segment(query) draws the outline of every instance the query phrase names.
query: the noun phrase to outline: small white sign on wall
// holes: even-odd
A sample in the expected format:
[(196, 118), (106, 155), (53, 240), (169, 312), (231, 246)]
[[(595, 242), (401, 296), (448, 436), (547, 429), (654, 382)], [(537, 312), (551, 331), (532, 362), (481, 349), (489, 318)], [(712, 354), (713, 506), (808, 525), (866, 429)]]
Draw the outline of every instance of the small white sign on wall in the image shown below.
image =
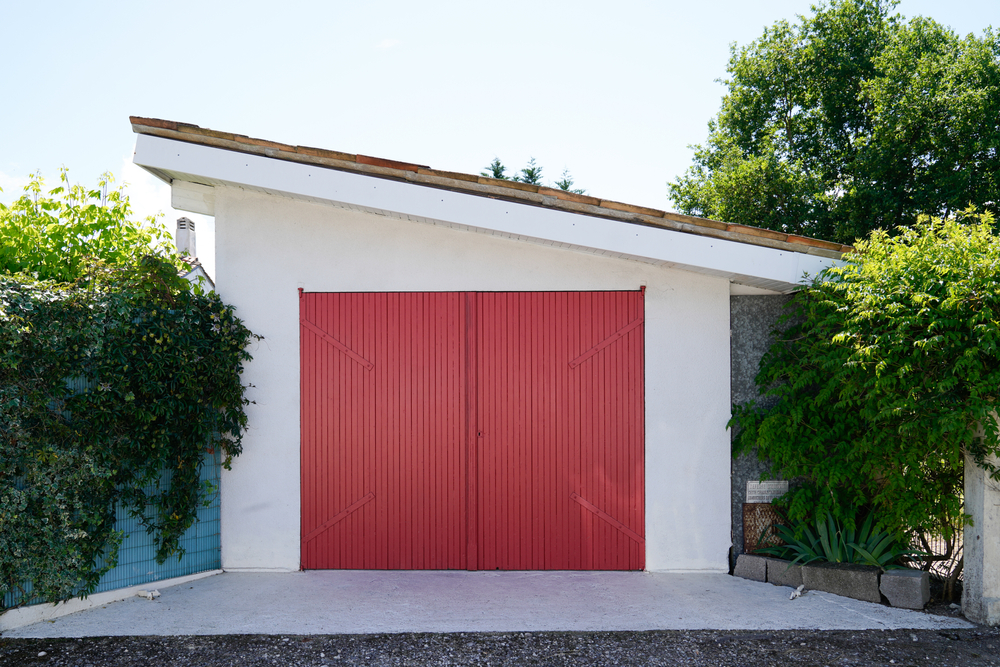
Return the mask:
[(776, 480), (778, 481), (748, 481), (746, 492), (746, 503), (769, 503), (781, 496), (788, 491), (788, 481)]

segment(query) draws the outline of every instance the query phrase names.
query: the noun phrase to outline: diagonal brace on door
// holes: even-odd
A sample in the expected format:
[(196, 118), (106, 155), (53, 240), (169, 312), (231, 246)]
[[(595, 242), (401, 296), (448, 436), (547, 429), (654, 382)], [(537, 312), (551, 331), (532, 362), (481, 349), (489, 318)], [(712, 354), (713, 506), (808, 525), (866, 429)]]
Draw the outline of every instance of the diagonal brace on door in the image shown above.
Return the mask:
[(613, 527), (622, 532), (640, 544), (644, 544), (645, 541), (643, 537), (633, 530), (583, 498), (574, 491), (570, 497), (586, 509), (590, 511)]
[(341, 342), (328, 334), (320, 328), (308, 320), (303, 317), (299, 320), (303, 326), (319, 336), (328, 343), (332, 345), (369, 370), (374, 369), (374, 364), (358, 354)]
[(639, 326), (643, 324), (645, 318), (639, 317), (614, 333), (576, 358), (569, 362), (569, 365), (572, 369), (577, 367)]
[(309, 533), (302, 539), (303, 544), (313, 539), (324, 532), (331, 527), (342, 520), (367, 503), (375, 498), (374, 492), (369, 493)]

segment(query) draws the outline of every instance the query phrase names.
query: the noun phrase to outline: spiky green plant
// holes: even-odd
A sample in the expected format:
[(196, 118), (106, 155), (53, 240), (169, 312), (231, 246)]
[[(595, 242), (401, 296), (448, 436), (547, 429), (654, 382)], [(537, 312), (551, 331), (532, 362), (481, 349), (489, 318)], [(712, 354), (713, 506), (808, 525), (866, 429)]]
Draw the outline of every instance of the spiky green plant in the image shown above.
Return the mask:
[[(849, 526), (845, 527), (828, 512), (825, 518), (820, 518), (814, 525), (795, 523), (790, 526), (773, 525), (774, 534), (785, 544), (773, 545), (759, 550), (757, 552), (789, 560), (794, 564), (806, 564), (815, 562), (850, 563), (875, 566), (883, 570), (901, 568), (897, 561), (904, 556), (918, 556), (922, 555), (909, 549), (903, 541), (893, 534), (877, 529), (873, 514), (869, 514), (858, 531)], [(761, 541), (766, 541), (771, 527), (767, 527), (761, 537)]]

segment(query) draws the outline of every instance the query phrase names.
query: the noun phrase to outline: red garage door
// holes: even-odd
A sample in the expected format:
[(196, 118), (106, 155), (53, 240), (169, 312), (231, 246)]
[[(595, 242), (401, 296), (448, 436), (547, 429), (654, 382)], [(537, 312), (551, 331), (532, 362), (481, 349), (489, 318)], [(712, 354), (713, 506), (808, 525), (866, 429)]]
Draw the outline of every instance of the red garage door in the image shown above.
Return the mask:
[(644, 565), (643, 410), (643, 296), (641, 292), (539, 292), (531, 293), (306, 293), (300, 295), (302, 411), (302, 567), (308, 569), (642, 569)]

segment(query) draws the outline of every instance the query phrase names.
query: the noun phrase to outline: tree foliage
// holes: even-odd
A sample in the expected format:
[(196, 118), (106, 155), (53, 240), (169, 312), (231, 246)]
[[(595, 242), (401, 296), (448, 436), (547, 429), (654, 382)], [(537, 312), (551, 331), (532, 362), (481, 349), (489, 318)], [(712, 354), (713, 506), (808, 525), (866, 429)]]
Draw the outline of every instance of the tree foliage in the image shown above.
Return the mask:
[[(16, 605), (35, 595), (51, 602), (94, 590), (101, 576), (114, 565), (121, 536), (115, 529), (115, 507), (120, 504), (156, 535), (158, 562), (179, 553), (179, 539), (192, 524), (209, 491), (199, 479), (207, 452), (221, 452), (225, 467), (240, 452), (247, 399), (240, 375), (254, 336), (216, 294), (203, 294), (178, 275), (176, 259), (147, 245), (156, 232), (127, 220), (127, 198), (109, 196), (104, 207), (90, 195), (52, 207), (31, 185), (26, 196), (36, 208), (21, 200), (10, 207), (18, 217), (6, 217), (7, 269), (20, 268), (23, 273), (0, 276), (0, 598), (14, 591)], [(55, 229), (59, 240), (41, 239), (48, 249), (32, 256), (29, 239)], [(62, 249), (74, 259), (60, 272), (47, 254)], [(74, 281), (38, 280), (22, 271), (26, 270)], [(37, 267), (24, 258), (39, 257)]]
[(0, 272), (10, 274), (25, 272), (40, 280), (71, 282), (81, 279), (92, 262), (97, 260), (111, 266), (135, 265), (144, 255), (154, 253), (173, 263), (169, 233), (153, 217), (139, 222), (132, 220), (128, 198), (123, 188), (109, 189), (114, 180), (110, 172), (104, 175), (96, 188), (89, 190), (80, 185), (71, 185), (65, 168), (60, 175), (60, 185), (46, 193), (44, 180), (38, 173), (32, 176), (21, 197), (8, 206), (0, 204)]
[(1000, 401), (1000, 239), (993, 232), (992, 215), (963, 213), (956, 219), (923, 219), (894, 238), (879, 230), (860, 243), (842, 266), (831, 267), (791, 300), (790, 325), (763, 357), (756, 381), (768, 409), (760, 409), (753, 403), (735, 407), (730, 425), (739, 428), (735, 441), (735, 453), (756, 450), (787, 478), (801, 480), (784, 498), (790, 520), (810, 522), (829, 513), (851, 525), (858, 514), (874, 509), (881, 526), (898, 534), (952, 536), (963, 520), (962, 492), (965, 451), (1000, 480), (1000, 471), (987, 458), (1000, 452), (1000, 436), (995, 418)]
[(946, 217), (971, 205), (996, 213), (1000, 202), (1000, 36), (991, 30), (962, 38), (932, 20), (920, 17), (908, 21), (891, 13), (896, 3), (883, 0), (837, 0), (814, 7), (811, 15), (793, 23), (778, 21), (747, 47), (732, 47), (722, 108), (710, 123), (707, 143), (694, 147), (694, 165), (668, 187), (676, 207), (685, 213), (849, 243), (877, 228), (889, 230), (914, 223), (919, 214)]
[(578, 194), (586, 194), (585, 189), (573, 188), (575, 183), (568, 169), (564, 169), (559, 180), (555, 182), (556, 187), (561, 190)]
[[(481, 174), (482, 176), (501, 180), (507, 180), (535, 185), (544, 185), (542, 177), (543, 168), (537, 165), (535, 158), (531, 158), (526, 166), (513, 176), (507, 176), (506, 168), (496, 156)], [(555, 186), (559, 189), (577, 194), (585, 194), (586, 190), (573, 188), (574, 181), (568, 169), (564, 169), (560, 180), (555, 182)]]

